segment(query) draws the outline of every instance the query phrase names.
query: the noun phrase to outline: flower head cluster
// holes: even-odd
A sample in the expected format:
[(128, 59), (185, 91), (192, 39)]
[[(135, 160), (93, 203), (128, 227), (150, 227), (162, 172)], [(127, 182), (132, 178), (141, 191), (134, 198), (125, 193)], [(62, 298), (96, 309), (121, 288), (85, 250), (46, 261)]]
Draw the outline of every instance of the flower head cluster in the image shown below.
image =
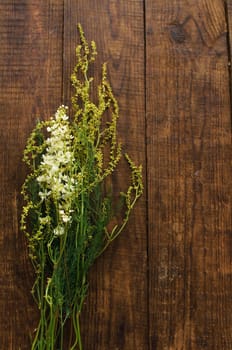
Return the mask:
[[(47, 131), (50, 135), (46, 140), (46, 148), (45, 152), (42, 156), (42, 160), (39, 167), (39, 173), (37, 180), (41, 188), (39, 195), (42, 201), (49, 197), (52, 197), (59, 204), (58, 217), (61, 224), (65, 224), (71, 221), (70, 197), (75, 190), (75, 181), (74, 177), (70, 176), (70, 170), (74, 162), (74, 158), (72, 150), (72, 143), (73, 137), (70, 129), (69, 118), (66, 113), (67, 107), (61, 105), (58, 109), (55, 115), (55, 118), (51, 120), (49, 126), (47, 127)], [(59, 235), (63, 233), (63, 228), (59, 226), (54, 230), (55, 234)]]

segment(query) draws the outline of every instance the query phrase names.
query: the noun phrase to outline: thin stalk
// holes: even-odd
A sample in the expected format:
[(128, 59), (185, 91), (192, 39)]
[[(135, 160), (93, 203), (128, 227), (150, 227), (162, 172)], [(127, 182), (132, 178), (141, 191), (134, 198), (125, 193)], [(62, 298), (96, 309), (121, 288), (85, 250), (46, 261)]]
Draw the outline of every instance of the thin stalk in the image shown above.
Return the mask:
[(63, 350), (63, 339), (64, 335), (63, 328), (64, 327), (63, 320), (62, 310), (61, 308), (60, 315), (60, 349)]
[(81, 336), (80, 327), (80, 323), (79, 319), (80, 315), (80, 311), (77, 311), (75, 306), (72, 319), (74, 331), (75, 331), (75, 342), (71, 348), (69, 349), (71, 350), (75, 350), (78, 344), (79, 350), (83, 350)]
[(83, 349), (82, 346), (81, 334), (80, 329), (80, 314), (78, 311), (77, 318), (77, 330), (78, 340), (79, 350), (82, 350)]

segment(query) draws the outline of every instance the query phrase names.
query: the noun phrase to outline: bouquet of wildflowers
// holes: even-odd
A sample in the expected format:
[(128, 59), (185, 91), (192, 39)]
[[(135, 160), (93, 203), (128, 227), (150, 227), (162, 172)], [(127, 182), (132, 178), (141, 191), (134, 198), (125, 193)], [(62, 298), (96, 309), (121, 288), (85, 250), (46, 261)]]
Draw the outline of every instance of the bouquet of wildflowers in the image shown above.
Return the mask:
[[(21, 219), (21, 226), (27, 237), (30, 255), (35, 271), (35, 281), (32, 291), (40, 313), (40, 320), (33, 340), (31, 349), (35, 350), (82, 349), (79, 321), (83, 303), (87, 294), (88, 285), (87, 274), (93, 262), (122, 231), (137, 200), (141, 196), (143, 187), (142, 183), (141, 166), (137, 167), (127, 154), (126, 156), (131, 174), (131, 182), (127, 190), (119, 194), (123, 201), (124, 215), (119, 223), (111, 225), (113, 214), (112, 192), (107, 186), (106, 181), (113, 173), (121, 157), (121, 147), (116, 138), (116, 130), (118, 115), (118, 105), (107, 79), (106, 66), (102, 66), (102, 78), (97, 91), (97, 104), (92, 101), (90, 91), (93, 78), (89, 76), (89, 65), (94, 61), (96, 54), (95, 42), (88, 43), (80, 25), (78, 25), (81, 42), (76, 49), (77, 63), (71, 77), (74, 93), (72, 100), (72, 116), (70, 120), (68, 108), (62, 105), (50, 120), (37, 123), (28, 140), (24, 153), (24, 160), (30, 169), (22, 190), (25, 202)], [(64, 334), (64, 326), (69, 319), (69, 333), (68, 342)]]

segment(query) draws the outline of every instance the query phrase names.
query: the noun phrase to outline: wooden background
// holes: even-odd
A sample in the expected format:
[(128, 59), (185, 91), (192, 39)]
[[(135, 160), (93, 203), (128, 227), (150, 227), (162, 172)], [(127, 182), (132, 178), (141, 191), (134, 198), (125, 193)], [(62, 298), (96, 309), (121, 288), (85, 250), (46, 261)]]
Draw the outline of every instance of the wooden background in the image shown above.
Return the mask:
[[(98, 75), (101, 61), (108, 61), (109, 77), (120, 106), (119, 138), (136, 161), (143, 164), (145, 191), (125, 232), (97, 262), (90, 274), (90, 288), (82, 316), (82, 331), (85, 350), (232, 350), (232, 264), (231, 194), (231, 94), (232, 0), (0, 0), (0, 251), (0, 350), (30, 350), (28, 334), (36, 327), (37, 311), (30, 294), (34, 274), (27, 256), (26, 242), (18, 227), (21, 204), (20, 188), (26, 172), (21, 160), (25, 142), (33, 127), (37, 117), (48, 118), (62, 102), (67, 103), (70, 93), (69, 77), (74, 63), (74, 50), (78, 40), (76, 24), (81, 21), (88, 39), (96, 41), (99, 53), (96, 71)], [(123, 169), (117, 176), (115, 187), (120, 188), (124, 181)]]

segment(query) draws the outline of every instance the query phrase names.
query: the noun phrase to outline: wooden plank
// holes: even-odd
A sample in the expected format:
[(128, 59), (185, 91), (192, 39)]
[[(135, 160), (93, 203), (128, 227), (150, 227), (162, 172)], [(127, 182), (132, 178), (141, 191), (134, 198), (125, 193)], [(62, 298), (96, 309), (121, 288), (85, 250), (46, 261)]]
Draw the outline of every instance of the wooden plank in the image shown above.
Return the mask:
[[(119, 123), (119, 137), (125, 145), (125, 150), (139, 163), (144, 161), (144, 45), (143, 14), (143, 0), (115, 1), (65, 0), (65, 39), (64, 44), (65, 77), (64, 81), (65, 101), (67, 101), (70, 95), (69, 77), (75, 62), (75, 46), (79, 41), (76, 24), (81, 23), (88, 39), (96, 41), (99, 55), (93, 72), (98, 78), (101, 71), (101, 63), (107, 60), (109, 76), (115, 95), (119, 102), (121, 119)], [(89, 293), (83, 313), (82, 326), (84, 349), (93, 350), (119, 349), (121, 350), (147, 349), (147, 338), (146, 263), (146, 227), (145, 194), (137, 206), (127, 228), (121, 237), (104, 254), (96, 263), (91, 272)], [(114, 179), (114, 187), (116, 191), (124, 186), (126, 168), (124, 163)]]
[[(229, 86), (230, 91), (230, 95), (231, 105), (232, 103), (232, 0), (227, 0), (225, 3), (225, 8), (227, 23), (227, 36), (228, 54), (228, 68), (230, 77)], [(231, 120), (232, 118), (232, 105), (231, 107)]]
[(54, 112), (61, 99), (62, 79), (62, 38), (63, 0), (38, 1), (23, 0), (17, 1), (5, 0), (0, 2), (0, 35), (1, 39), (0, 62), (0, 152), (1, 156), (0, 169), (0, 274), (0, 348), (12, 350), (28, 350), (30, 346), (29, 333), (33, 331), (37, 323), (37, 316), (36, 307), (30, 294), (33, 282), (32, 268), (27, 255), (26, 242), (18, 227), (21, 204), (20, 188), (25, 176), (25, 169), (22, 165), (22, 154), (26, 140), (35, 124), (36, 117), (46, 118)]
[[(230, 57), (231, 59), (232, 51), (232, 0), (227, 0), (225, 3), (225, 8), (228, 24), (228, 37), (229, 41), (228, 44), (230, 51)], [(232, 63), (230, 62), (229, 62), (230, 64)]]
[(231, 297), (232, 293), (231, 216), (231, 125), (230, 118), (229, 79), (227, 65), (226, 23), (223, 1), (195, 0), (146, 0), (146, 26), (147, 44), (146, 56), (147, 114), (149, 231), (150, 293), (150, 349), (184, 349), (188, 350), (193, 349), (231, 349), (232, 339), (232, 310)]

